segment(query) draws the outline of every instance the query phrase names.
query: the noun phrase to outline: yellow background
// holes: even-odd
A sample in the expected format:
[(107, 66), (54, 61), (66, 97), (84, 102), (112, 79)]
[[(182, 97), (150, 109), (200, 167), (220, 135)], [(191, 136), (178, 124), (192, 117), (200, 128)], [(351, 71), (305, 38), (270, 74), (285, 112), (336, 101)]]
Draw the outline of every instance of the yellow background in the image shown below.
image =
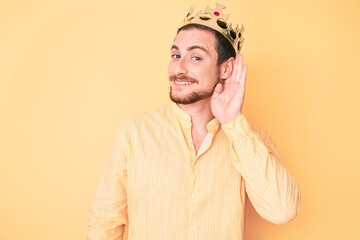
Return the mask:
[[(169, 50), (176, 30), (193, 1), (140, 0), (136, 1), (84, 0), (40, 1), (0, 0), (0, 240), (29, 239), (44, 240), (85, 239), (87, 228), (87, 211), (104, 162), (108, 155), (114, 134), (122, 119), (131, 114), (155, 108), (168, 102), (167, 64), (169, 60)], [(247, 117), (267, 128), (275, 140), (284, 163), (297, 180), (302, 190), (301, 212), (296, 220), (286, 225), (274, 225), (262, 220), (248, 205), (246, 235), (247, 240), (360, 239), (360, 126), (360, 2), (356, 0), (259, 0), (223, 1), (232, 22), (243, 22), (246, 28), (243, 52), (249, 68), (246, 99), (244, 110)], [(197, 7), (202, 9), (207, 5), (207, 1), (197, 1)]]

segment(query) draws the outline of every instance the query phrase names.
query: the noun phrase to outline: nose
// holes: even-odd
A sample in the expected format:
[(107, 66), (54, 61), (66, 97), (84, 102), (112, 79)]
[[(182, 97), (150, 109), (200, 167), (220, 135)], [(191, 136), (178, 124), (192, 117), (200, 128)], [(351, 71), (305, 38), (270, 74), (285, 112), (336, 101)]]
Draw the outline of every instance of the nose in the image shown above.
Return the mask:
[(186, 69), (188, 69), (187, 62), (185, 58), (180, 58), (178, 59), (176, 60), (178, 61), (174, 61), (174, 74), (176, 75), (183, 74), (187, 74), (188, 70)]

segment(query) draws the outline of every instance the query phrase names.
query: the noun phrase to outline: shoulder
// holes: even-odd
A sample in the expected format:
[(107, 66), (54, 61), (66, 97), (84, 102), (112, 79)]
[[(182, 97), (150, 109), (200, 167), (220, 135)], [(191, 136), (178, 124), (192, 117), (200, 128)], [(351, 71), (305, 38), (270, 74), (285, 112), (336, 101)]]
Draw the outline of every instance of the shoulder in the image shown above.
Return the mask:
[(127, 117), (121, 122), (120, 126), (120, 130), (124, 131), (125, 130), (131, 131), (132, 130), (144, 128), (160, 126), (165, 123), (173, 121), (173, 114), (172, 112), (170, 104), (163, 106), (153, 110), (141, 113), (138, 113)]

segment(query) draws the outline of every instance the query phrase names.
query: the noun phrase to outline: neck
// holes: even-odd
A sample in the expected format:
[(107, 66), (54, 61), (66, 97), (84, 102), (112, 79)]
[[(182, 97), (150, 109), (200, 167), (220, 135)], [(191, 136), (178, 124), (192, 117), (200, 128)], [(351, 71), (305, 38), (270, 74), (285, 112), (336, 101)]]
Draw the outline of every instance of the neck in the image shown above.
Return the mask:
[(198, 152), (202, 143), (204, 139), (207, 134), (207, 130), (206, 126), (214, 117), (211, 111), (210, 102), (210, 98), (208, 98), (196, 102), (191, 104), (184, 105), (182, 104), (178, 104), (179, 107), (191, 116), (192, 127), (191, 128), (192, 138), (196, 154)]
[(180, 108), (191, 116), (193, 126), (197, 128), (206, 128), (207, 123), (211, 121), (214, 117), (211, 110), (210, 103), (210, 98), (208, 98), (196, 102), (191, 104), (177, 104)]

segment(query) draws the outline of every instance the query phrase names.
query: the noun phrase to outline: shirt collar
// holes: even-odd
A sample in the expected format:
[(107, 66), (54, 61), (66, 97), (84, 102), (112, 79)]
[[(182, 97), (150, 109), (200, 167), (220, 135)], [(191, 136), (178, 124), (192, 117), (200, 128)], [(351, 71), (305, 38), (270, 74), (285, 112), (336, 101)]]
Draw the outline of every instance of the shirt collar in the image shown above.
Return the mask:
[[(181, 127), (190, 128), (191, 128), (191, 116), (180, 108), (176, 103), (172, 102), (171, 103), (171, 107), (176, 116), (180, 123)], [(215, 118), (208, 122), (206, 127), (209, 132), (216, 133), (219, 128), (220, 124), (218, 120), (218, 119)]]

